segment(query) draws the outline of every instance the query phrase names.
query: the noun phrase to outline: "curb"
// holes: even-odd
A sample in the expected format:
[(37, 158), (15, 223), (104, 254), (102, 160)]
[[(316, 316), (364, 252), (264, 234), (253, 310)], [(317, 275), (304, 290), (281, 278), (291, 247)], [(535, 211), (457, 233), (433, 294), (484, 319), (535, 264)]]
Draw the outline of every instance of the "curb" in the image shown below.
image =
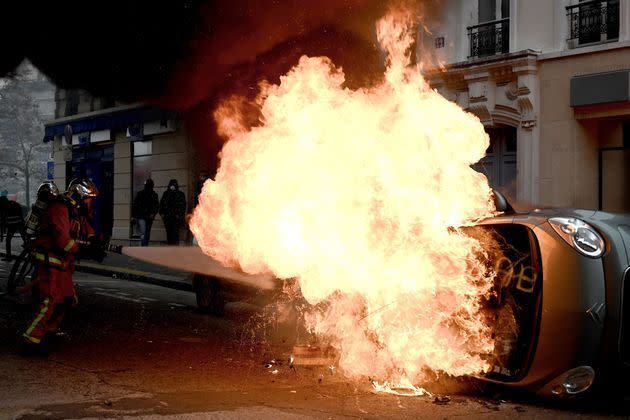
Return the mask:
[[(99, 275), (119, 279), (138, 282), (155, 285), (163, 287), (177, 290), (193, 292), (193, 287), (192, 282), (184, 281), (174, 277), (162, 274), (149, 272), (121, 267), (110, 266), (84, 261), (82, 262), (77, 262), (75, 266), (76, 271)], [(5, 257), (6, 253), (0, 250), (0, 256)]]
[(193, 292), (192, 283), (187, 282), (164, 275), (155, 273), (146, 272), (138, 270), (115, 267), (87, 262), (80, 262), (76, 264), (76, 271), (105, 276), (120, 279), (150, 284), (172, 289)]

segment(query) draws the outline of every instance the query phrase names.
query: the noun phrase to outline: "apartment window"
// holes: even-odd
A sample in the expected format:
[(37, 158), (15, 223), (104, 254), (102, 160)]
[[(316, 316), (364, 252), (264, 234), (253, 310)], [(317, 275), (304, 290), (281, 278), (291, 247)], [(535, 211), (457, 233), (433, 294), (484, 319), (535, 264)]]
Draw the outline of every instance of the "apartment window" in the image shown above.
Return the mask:
[(479, 0), (478, 7), (478, 22), (481, 23), (493, 21), (496, 19), (496, 0)]
[[(132, 150), (133, 154), (132, 167), (132, 200), (135, 200), (136, 194), (144, 188), (144, 184), (147, 179), (151, 178), (152, 140), (145, 141), (138, 141), (132, 142)], [(140, 232), (136, 224), (132, 224), (131, 229), (131, 237), (138, 239), (140, 236)]]
[(566, 7), (569, 24), (569, 35), (568, 42), (570, 48), (604, 42), (618, 40), (619, 34), (619, 0), (580, 0), (579, 3)]
[(478, 5), (478, 25), (467, 27), (470, 45), (470, 51), (469, 58), (490, 56), (509, 52), (509, 0), (479, 0)]
[(144, 182), (151, 177), (152, 140), (146, 141), (137, 141), (132, 143), (133, 151), (133, 197), (138, 191), (143, 190)]

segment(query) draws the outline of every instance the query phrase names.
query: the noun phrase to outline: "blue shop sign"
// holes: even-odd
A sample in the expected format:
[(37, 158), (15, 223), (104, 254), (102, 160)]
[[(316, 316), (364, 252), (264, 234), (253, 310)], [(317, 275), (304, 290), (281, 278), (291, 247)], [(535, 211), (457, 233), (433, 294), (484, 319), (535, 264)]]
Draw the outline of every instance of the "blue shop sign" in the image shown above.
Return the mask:
[(89, 145), (90, 143), (90, 132), (84, 132), (86, 133), (82, 133), (78, 134), (78, 142), (80, 147), (85, 147)]
[(48, 161), (47, 164), (47, 179), (50, 180), (54, 180), (54, 162), (52, 161)]

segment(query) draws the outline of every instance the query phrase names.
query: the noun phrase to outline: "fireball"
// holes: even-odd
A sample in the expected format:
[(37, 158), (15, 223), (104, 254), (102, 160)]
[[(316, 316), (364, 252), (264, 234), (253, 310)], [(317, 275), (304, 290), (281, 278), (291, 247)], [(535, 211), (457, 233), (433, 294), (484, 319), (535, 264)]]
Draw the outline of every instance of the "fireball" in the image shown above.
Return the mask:
[(280, 279), (297, 278), (304, 298), (314, 307), (304, 318), (309, 329), (338, 349), (340, 369), (351, 378), (369, 376), (386, 382), (407, 378), (415, 383), (424, 381), (428, 372), (462, 375), (480, 373), (488, 368), (486, 357), (494, 348), (491, 330), (480, 314), (481, 302), (492, 286), (493, 273), (487, 270), (480, 244), (458, 229), (495, 213), (487, 180), (469, 166), (482, 158), (490, 141), (479, 119), (431, 90), (417, 66), (411, 63), (414, 21), (413, 14), (395, 10), (376, 23), (379, 43), (387, 55), (383, 81), (372, 87), (354, 90), (344, 87), (344, 72), (325, 57), (303, 57), (276, 85), (265, 84), (256, 103), (261, 115), (255, 126), (247, 126), (237, 104), (245, 98), (229, 98), (215, 113), (220, 133), (227, 139), (221, 152), (221, 163), (215, 179), (206, 181), (190, 226), (204, 252), (226, 265), (235, 266), (249, 273), (272, 273)]

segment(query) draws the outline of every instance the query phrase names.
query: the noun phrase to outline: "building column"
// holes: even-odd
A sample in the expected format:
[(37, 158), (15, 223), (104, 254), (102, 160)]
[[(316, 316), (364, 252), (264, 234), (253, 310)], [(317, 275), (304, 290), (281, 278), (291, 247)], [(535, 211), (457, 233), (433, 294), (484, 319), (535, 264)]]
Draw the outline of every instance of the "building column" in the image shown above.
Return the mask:
[(115, 140), (114, 147), (114, 187), (113, 218), (112, 239), (116, 240), (120, 243), (129, 244), (130, 232), (131, 206), (132, 199), (131, 194), (131, 184), (132, 172), (131, 157), (131, 144), (126, 136), (124, 131), (113, 131)]
[(526, 205), (537, 205), (538, 198), (537, 173), (538, 173), (539, 133), (539, 127), (524, 128), (522, 124), (517, 129), (517, 201)]
[(569, 36), (569, 25), (566, 8), (569, 5), (562, 1), (555, 1), (554, 4), (555, 9), (554, 12), (554, 24), (557, 29), (555, 30), (554, 45), (556, 51), (562, 51), (567, 49), (567, 40)]
[(489, 70), (476, 73), (464, 75), (464, 79), (468, 85), (468, 91), (469, 111), (477, 116), (484, 125), (492, 125), (492, 118), (491, 113), (494, 109), (496, 104), (496, 83), (491, 78)]
[(537, 123), (539, 112), (539, 84), (537, 74), (537, 67), (535, 58), (512, 68), (517, 78), (517, 95), (516, 102), (521, 115), (521, 120), (517, 132), (517, 201), (527, 205), (538, 205), (538, 188), (537, 181), (539, 170), (539, 153), (540, 131)]
[[(518, 30), (518, 9), (517, 0), (510, 0), (510, 11), (509, 34), (510, 39), (509, 44), (509, 52), (513, 52), (518, 51), (519, 47)], [(500, 8), (500, 1), (497, 2)]]
[(63, 153), (61, 145), (61, 139), (57, 137), (53, 141), (53, 151), (54, 173), (54, 181), (57, 185), (60, 190), (65, 187), (66, 170), (65, 163), (63, 157)]

